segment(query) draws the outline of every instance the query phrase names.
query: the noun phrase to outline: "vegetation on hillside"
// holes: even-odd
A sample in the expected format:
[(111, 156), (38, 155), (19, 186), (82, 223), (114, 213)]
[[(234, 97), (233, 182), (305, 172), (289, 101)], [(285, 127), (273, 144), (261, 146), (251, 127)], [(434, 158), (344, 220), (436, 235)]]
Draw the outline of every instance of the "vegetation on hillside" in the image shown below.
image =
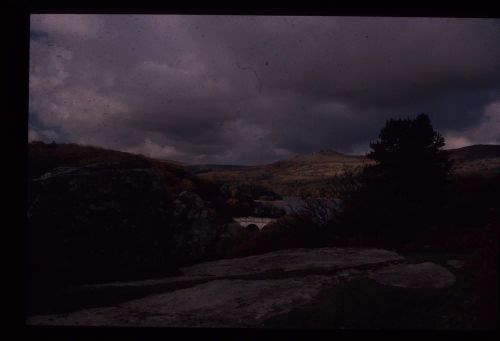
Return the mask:
[(325, 186), (331, 179), (335, 179), (338, 175), (346, 171), (358, 172), (364, 167), (372, 163), (372, 161), (362, 156), (351, 156), (331, 151), (323, 151), (306, 155), (299, 155), (288, 160), (280, 161), (264, 166), (250, 166), (239, 168), (233, 167), (231, 170), (212, 168), (208, 171), (199, 174), (202, 178), (214, 181), (225, 182), (233, 185), (246, 184), (256, 184), (267, 188), (283, 196), (322, 196), (326, 194), (323, 190)]
[(28, 178), (29, 180), (38, 178), (44, 174), (53, 170), (58, 167), (79, 167), (92, 164), (101, 163), (119, 163), (120, 167), (135, 168), (147, 168), (152, 170), (156, 175), (164, 187), (165, 191), (169, 193), (178, 193), (185, 190), (196, 192), (204, 198), (208, 200), (215, 196), (217, 192), (217, 186), (210, 182), (202, 179), (196, 176), (188, 169), (172, 161), (166, 161), (149, 158), (142, 155), (106, 149), (94, 146), (85, 146), (72, 143), (66, 144), (46, 143), (38, 141), (29, 143), (28, 150)]
[[(329, 196), (332, 189), (331, 183), (339, 182), (347, 174), (358, 174), (366, 167), (375, 164), (374, 160), (364, 156), (351, 156), (333, 152), (319, 152), (311, 154), (297, 156), (288, 160), (280, 161), (268, 165), (258, 166), (225, 166), (221, 165), (191, 166), (195, 173), (204, 179), (217, 182), (222, 182), (236, 186), (242, 184), (253, 184), (265, 187), (282, 196), (315, 197), (324, 197)], [(479, 173), (487, 175), (500, 174), (500, 146), (492, 145), (478, 145), (452, 150), (445, 150), (442, 154), (448, 154), (452, 164), (450, 171), (454, 174), (472, 174)], [(409, 157), (413, 157), (413, 153), (408, 153)]]
[[(444, 140), (433, 128), (427, 115), (420, 115), (413, 119), (389, 120), (381, 131), (379, 140), (371, 144), (372, 152), (368, 155), (374, 162), (360, 171), (347, 168), (333, 177), (323, 180), (321, 197), (338, 201), (339, 205), (327, 207), (313, 196), (304, 196), (306, 203), (304, 210), (290, 214), (267, 227), (244, 248), (250, 252), (257, 249), (274, 250), (283, 244), (289, 247), (346, 245), (359, 246), (372, 246), (416, 250), (431, 246), (443, 250), (468, 250), (480, 247), (474, 240), (474, 234), (485, 228), (494, 220), (495, 197), (500, 193), (500, 175), (477, 173), (451, 173), (450, 153), (443, 150)], [(469, 153), (469, 159), (474, 157)]]

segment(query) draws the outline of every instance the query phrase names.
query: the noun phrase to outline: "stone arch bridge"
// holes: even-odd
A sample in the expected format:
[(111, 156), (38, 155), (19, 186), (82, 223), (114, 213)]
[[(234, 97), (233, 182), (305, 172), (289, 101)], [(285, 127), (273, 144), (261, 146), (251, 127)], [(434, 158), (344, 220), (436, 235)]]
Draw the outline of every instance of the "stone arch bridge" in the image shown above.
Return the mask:
[(277, 219), (272, 218), (252, 217), (235, 217), (234, 220), (241, 225), (246, 228), (252, 226), (250, 225), (255, 225), (260, 230), (265, 226), (270, 223), (276, 220)]

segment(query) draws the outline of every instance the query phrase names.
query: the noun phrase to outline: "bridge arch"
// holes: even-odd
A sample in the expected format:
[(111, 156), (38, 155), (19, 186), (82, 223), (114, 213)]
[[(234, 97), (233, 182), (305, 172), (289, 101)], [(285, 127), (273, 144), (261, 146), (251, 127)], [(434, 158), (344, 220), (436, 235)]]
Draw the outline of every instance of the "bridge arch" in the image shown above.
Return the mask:
[(257, 231), (261, 229), (262, 228), (260, 228), (255, 224), (248, 224), (246, 227), (246, 229), (250, 230), (254, 230)]
[(246, 228), (253, 228), (257, 227), (260, 230), (265, 226), (271, 222), (275, 221), (277, 219), (272, 218), (252, 217), (235, 217), (234, 220), (240, 224), (242, 226)]

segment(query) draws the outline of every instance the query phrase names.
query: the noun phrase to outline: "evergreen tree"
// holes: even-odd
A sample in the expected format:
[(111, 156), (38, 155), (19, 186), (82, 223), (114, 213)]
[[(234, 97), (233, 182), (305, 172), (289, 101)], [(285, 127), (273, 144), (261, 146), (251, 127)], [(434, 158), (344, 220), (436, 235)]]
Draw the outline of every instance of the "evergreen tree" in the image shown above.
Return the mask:
[(422, 114), (413, 119), (391, 119), (386, 122), (376, 142), (369, 144), (372, 150), (367, 156), (377, 163), (365, 168), (358, 178), (359, 187), (354, 192), (344, 198), (342, 211), (339, 222), (340, 229), (334, 233), (343, 234), (349, 238), (356, 238), (360, 237), (379, 240), (387, 246), (397, 246), (406, 243), (418, 234), (435, 225), (444, 197), (447, 179), (451, 166), (447, 152), (441, 149), (444, 145), (444, 138), (434, 130), (427, 115)]
[(378, 162), (373, 171), (378, 181), (383, 181), (391, 185), (392, 190), (412, 201), (425, 199), (433, 202), (442, 195), (451, 166), (447, 152), (441, 149), (445, 144), (444, 138), (433, 129), (429, 117), (424, 114), (420, 114), (414, 119), (390, 119), (381, 131), (377, 142), (369, 144), (372, 150), (367, 156)]

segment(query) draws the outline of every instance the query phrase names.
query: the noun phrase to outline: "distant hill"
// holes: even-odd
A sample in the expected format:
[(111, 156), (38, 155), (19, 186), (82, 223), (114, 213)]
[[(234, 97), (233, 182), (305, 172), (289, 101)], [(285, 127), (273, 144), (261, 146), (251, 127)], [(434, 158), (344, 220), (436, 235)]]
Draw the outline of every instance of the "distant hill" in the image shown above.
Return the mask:
[(245, 169), (249, 167), (250, 166), (236, 165), (223, 165), (211, 164), (207, 164), (205, 165), (188, 165), (187, 167), (192, 170), (195, 174), (198, 174), (210, 172), (223, 171), (245, 170)]
[(312, 188), (319, 188), (325, 179), (334, 176), (344, 170), (358, 170), (373, 162), (363, 156), (352, 156), (329, 150), (324, 150), (318, 152), (302, 155), (295, 156), (289, 159), (276, 162), (267, 165), (257, 166), (232, 166), (228, 169), (212, 167), (212, 169), (202, 173), (198, 173), (200, 177), (214, 181), (224, 181), (232, 183), (255, 183), (269, 188), (277, 193), (284, 195), (299, 195), (305, 190)]
[(200, 179), (189, 169), (174, 161), (169, 161), (153, 159), (142, 155), (106, 149), (93, 146), (85, 146), (71, 143), (67, 144), (45, 143), (36, 141), (28, 144), (28, 179), (34, 179), (58, 167), (80, 167), (97, 163), (117, 163), (119, 167), (138, 168), (145, 168), (153, 170), (158, 177), (162, 182), (166, 190), (176, 193), (185, 190), (191, 190), (198, 192), (205, 190), (206, 181)]
[[(308, 192), (320, 190), (326, 180), (345, 170), (358, 171), (373, 162), (364, 156), (343, 154), (332, 150), (324, 150), (308, 154), (295, 156), (291, 158), (264, 165), (254, 166), (209, 164), (203, 165), (182, 165), (174, 161), (158, 160), (139, 155), (89, 146), (82, 146), (74, 144), (47, 144), (40, 142), (31, 142), (29, 146), (29, 162), (28, 173), (30, 178), (35, 178), (56, 167), (66, 166), (80, 166), (97, 162), (111, 162), (115, 161), (133, 163), (146, 163), (163, 174), (162, 178), (169, 179), (168, 184), (177, 190), (198, 187), (201, 179), (213, 181), (221, 181), (238, 184), (243, 183), (251, 183), (264, 186), (281, 195), (290, 196), (298, 195)], [(474, 145), (457, 149), (449, 149), (450, 157), (454, 161), (453, 172), (457, 174), (468, 174), (472, 173), (495, 174), (500, 172), (500, 145)]]
[(500, 158), (500, 145), (474, 145), (455, 149), (449, 149), (451, 158), (461, 162), (468, 161), (474, 161), (480, 159)]
[[(345, 170), (357, 171), (374, 162), (364, 156), (356, 155), (347, 155), (331, 150), (324, 150), (304, 155), (298, 155), (288, 159), (261, 166), (219, 166), (215, 165), (205, 166), (204, 171), (199, 173), (200, 177), (216, 181), (224, 181), (232, 183), (255, 183), (269, 188), (279, 194), (291, 196), (320, 191), (326, 180)], [(450, 157), (455, 161), (453, 171), (457, 174), (464, 174), (478, 172), (488, 174), (500, 171), (500, 145), (475, 145), (463, 148), (448, 150)], [(204, 166), (190, 166), (202, 168)]]
[(478, 173), (487, 174), (495, 174), (500, 173), (500, 145), (474, 145), (461, 148), (449, 150), (450, 154), (450, 158), (454, 161), (453, 171), (458, 174)]

